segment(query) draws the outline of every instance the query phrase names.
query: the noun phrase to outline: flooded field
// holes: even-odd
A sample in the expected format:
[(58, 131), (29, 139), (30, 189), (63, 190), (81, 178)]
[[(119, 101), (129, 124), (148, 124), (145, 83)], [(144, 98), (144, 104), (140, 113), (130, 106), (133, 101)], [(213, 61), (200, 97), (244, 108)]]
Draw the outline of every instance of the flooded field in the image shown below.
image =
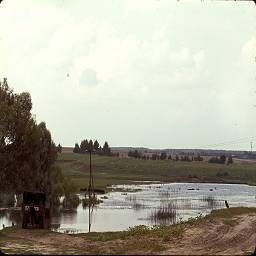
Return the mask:
[[(214, 209), (225, 208), (225, 200), (227, 200), (230, 207), (245, 206), (251, 206), (256, 207), (256, 187), (252, 186), (236, 184), (220, 184), (198, 183), (181, 183), (151, 184), (146, 183), (142, 185), (119, 185), (110, 187), (111, 192), (98, 197), (104, 202), (93, 208), (91, 215), (91, 231), (117, 231), (124, 230), (137, 225), (154, 225), (175, 223), (189, 218), (207, 214)], [(89, 228), (89, 210), (80, 204), (77, 209), (69, 210), (58, 208), (53, 211), (52, 218), (52, 229), (61, 232), (73, 233), (84, 232), (88, 232)], [(3, 225), (11, 227), (12, 223), (19, 225), (21, 222), (20, 209), (2, 209), (0, 212), (0, 229)], [(80, 193), (81, 200), (85, 196)]]

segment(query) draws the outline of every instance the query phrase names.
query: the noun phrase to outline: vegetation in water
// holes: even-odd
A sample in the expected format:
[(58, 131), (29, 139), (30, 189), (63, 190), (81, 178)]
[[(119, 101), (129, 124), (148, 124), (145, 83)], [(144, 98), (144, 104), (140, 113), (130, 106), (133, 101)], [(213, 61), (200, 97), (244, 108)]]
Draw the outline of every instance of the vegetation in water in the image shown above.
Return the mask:
[(64, 198), (63, 203), (62, 201), (62, 206), (65, 208), (72, 209), (77, 208), (80, 203), (80, 201), (79, 197), (75, 194), (68, 194), (70, 195), (66, 195)]
[(156, 224), (172, 224), (176, 222), (177, 218), (177, 214), (176, 207), (173, 203), (169, 202), (170, 203), (162, 203), (159, 208), (154, 210), (149, 217), (152, 222)]
[(96, 194), (95, 196), (89, 197), (91, 198), (87, 197), (83, 199), (82, 200), (82, 204), (83, 208), (85, 208), (89, 206), (90, 205), (96, 205), (102, 203), (103, 201), (97, 198)]

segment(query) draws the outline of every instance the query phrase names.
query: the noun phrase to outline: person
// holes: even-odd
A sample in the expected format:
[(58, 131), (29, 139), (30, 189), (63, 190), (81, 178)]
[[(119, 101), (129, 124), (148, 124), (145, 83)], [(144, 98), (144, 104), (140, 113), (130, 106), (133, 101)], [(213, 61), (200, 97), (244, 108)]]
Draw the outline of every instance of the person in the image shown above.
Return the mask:
[(229, 208), (229, 205), (226, 199), (225, 202), (226, 208)]

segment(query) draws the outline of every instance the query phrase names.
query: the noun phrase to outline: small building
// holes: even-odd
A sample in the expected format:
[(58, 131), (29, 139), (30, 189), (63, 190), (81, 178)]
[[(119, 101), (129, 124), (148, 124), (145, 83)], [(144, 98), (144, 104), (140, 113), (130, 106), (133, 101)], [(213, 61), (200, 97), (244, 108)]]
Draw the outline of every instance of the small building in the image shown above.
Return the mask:
[(50, 227), (50, 204), (49, 204), (45, 193), (37, 192), (29, 192), (27, 191), (23, 193), (22, 214), (23, 215), (22, 228), (32, 228), (45, 229)]

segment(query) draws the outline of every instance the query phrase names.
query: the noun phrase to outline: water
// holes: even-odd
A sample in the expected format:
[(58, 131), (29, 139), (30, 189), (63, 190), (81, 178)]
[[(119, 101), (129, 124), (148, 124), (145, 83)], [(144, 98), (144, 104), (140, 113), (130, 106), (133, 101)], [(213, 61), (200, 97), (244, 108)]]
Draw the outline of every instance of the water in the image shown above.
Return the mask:
[[(208, 214), (212, 209), (225, 208), (224, 200), (227, 200), (230, 207), (245, 206), (249, 206), (256, 207), (256, 187), (252, 186), (236, 184), (220, 184), (198, 183), (181, 183), (151, 184), (146, 183), (142, 185), (118, 185), (110, 187), (112, 191), (106, 194), (106, 199), (101, 198), (104, 202), (94, 208), (91, 215), (92, 219), (91, 231), (95, 231), (99, 232), (106, 231), (117, 231), (124, 230), (137, 225), (156, 225), (162, 223), (162, 221), (152, 217), (159, 209), (159, 208), (171, 203), (172, 207), (175, 212), (175, 217), (165, 220), (164, 223), (169, 224), (177, 222), (181, 220), (186, 220), (191, 217)], [(81, 203), (76, 210), (70, 211), (63, 211), (60, 209), (54, 209), (52, 220), (53, 230), (70, 233), (88, 232), (89, 228), (89, 213), (88, 208), (84, 209)], [(11, 209), (0, 210), (0, 229), (4, 223), (7, 226), (11, 226), (13, 221), (16, 225), (21, 223), (20, 211)], [(80, 195), (81, 199), (84, 196)]]

